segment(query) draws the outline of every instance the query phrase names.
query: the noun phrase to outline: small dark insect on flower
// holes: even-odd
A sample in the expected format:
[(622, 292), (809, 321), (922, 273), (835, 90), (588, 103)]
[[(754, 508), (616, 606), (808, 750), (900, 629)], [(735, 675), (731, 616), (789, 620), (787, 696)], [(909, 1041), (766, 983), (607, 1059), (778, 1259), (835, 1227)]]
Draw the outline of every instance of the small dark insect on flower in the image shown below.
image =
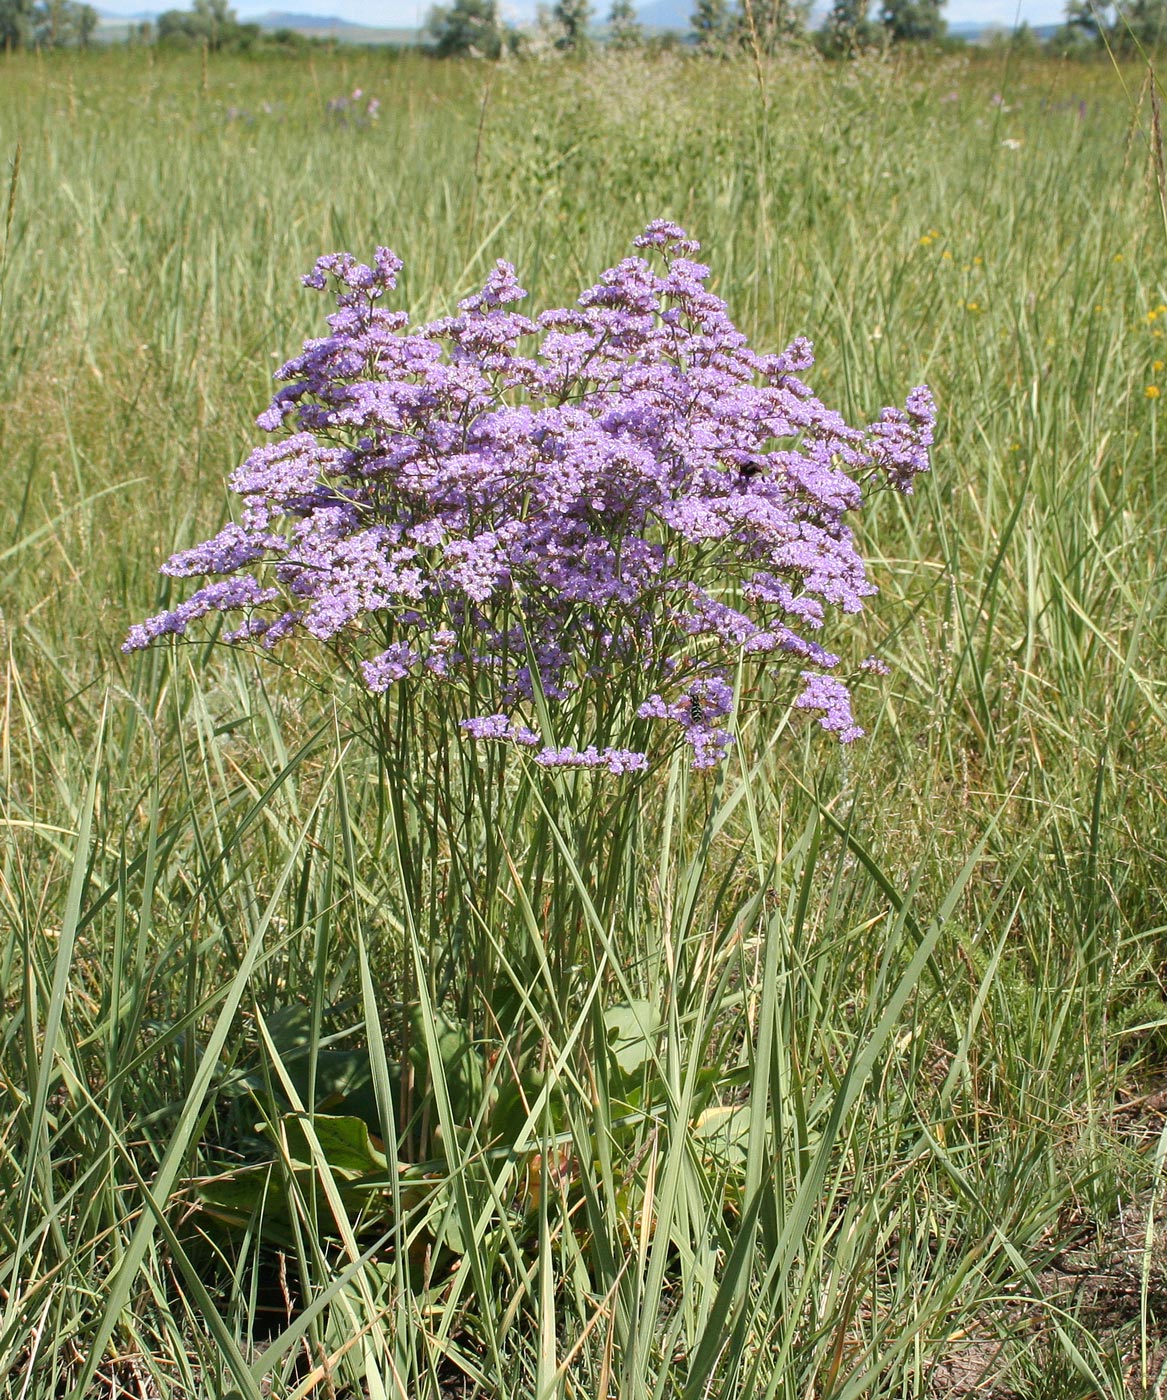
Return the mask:
[(703, 724), (704, 720), (704, 710), (698, 695), (691, 695), (689, 708), (691, 721), (694, 725), (699, 726)]

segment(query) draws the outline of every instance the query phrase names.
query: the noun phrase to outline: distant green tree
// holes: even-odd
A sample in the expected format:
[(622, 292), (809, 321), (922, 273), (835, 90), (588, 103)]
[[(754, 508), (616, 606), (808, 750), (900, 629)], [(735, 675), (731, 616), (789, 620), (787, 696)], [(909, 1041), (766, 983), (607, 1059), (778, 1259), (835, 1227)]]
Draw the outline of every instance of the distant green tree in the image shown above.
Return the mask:
[(831, 55), (845, 57), (852, 56), (876, 44), (879, 38), (878, 27), (870, 18), (871, 0), (835, 0), (822, 31), (822, 48)]
[(194, 0), (193, 8), (188, 11), (173, 10), (162, 13), (157, 20), (157, 34), (159, 42), (182, 45), (205, 45), (212, 50), (250, 47), (259, 39), (260, 31), (256, 24), (240, 24), (235, 13), (226, 0)]
[(18, 48), (28, 42), (32, 35), (33, 19), (33, 0), (0, 0), (0, 48), (9, 50)]
[(727, 0), (696, 0), (696, 6), (691, 16), (690, 23), (698, 47), (702, 52), (720, 55), (725, 53), (731, 38), (734, 26)]
[(742, 0), (742, 7), (737, 17), (736, 29), (740, 42), (747, 46), (757, 43), (763, 53), (772, 54), (782, 47), (805, 37), (810, 13), (812, 0)]
[(1007, 34), (1006, 45), (1014, 54), (1025, 55), (1033, 55), (1039, 53), (1041, 46), (1040, 40), (1027, 21), (1023, 22)]
[(1069, 0), (1065, 12), (1065, 21), (1047, 42), (1048, 51), (1062, 57), (1075, 57), (1084, 56), (1100, 46), (1102, 42), (1095, 16), (1088, 5)]
[(213, 49), (221, 47), (228, 41), (238, 22), (235, 12), (229, 5), (227, 0), (194, 0), (193, 12), (210, 37), (210, 45)]
[(452, 7), (436, 6), (430, 10), (424, 29), (431, 51), (440, 57), (474, 54), (490, 59), (497, 59), (502, 51), (504, 35), (497, 0), (456, 0)]
[[(1103, 11), (1084, 0), (1068, 0), (1065, 9), (1065, 28), (1076, 30), (1093, 39), (1098, 39), (1100, 36)], [(1108, 5), (1102, 9), (1109, 9)]]
[(1080, 52), (1084, 49), (1108, 45), (1122, 53), (1138, 49), (1153, 50), (1167, 45), (1167, 0), (1121, 0), (1117, 3), (1092, 3), (1088, 0), (1069, 0), (1065, 12), (1065, 23), (1051, 41), (1051, 48), (1060, 53)]
[(589, 43), (589, 27), (592, 17), (592, 8), (589, 0), (557, 0), (553, 10), (553, 17), (560, 33), (555, 46), (563, 50), (580, 52), (586, 49)]
[(33, 10), (32, 41), (43, 47), (59, 47), (70, 45), (85, 47), (90, 43), (98, 23), (98, 13), (91, 5), (73, 0), (40, 0)]
[(934, 42), (943, 38), (947, 28), (946, 23), (941, 13), (945, 0), (882, 0), (880, 19), (892, 42)]
[(613, 0), (608, 18), (607, 44), (613, 49), (624, 50), (640, 47), (644, 41), (643, 29), (638, 20), (635, 7), (631, 0)]
[(1167, 44), (1167, 0), (1123, 0), (1115, 9), (1111, 32), (1113, 46), (1121, 50), (1140, 48), (1147, 50), (1157, 49)]

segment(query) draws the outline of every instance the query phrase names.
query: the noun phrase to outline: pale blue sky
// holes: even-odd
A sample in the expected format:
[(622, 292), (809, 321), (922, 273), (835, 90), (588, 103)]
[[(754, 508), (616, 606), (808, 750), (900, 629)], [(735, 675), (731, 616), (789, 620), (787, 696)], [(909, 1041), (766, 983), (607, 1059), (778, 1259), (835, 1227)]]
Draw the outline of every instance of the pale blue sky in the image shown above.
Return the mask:
[[(427, 11), (432, 0), (236, 0), (235, 7), (242, 18), (275, 10), (338, 17), (353, 22), (382, 27), (414, 27)], [(1060, 22), (1064, 12), (1064, 0), (983, 0), (949, 0), (944, 13), (950, 23), (980, 22), (1007, 25), (1024, 20), (1034, 25)], [(97, 0), (99, 10), (109, 15), (125, 15), (185, 6), (189, 0)], [(518, 18), (534, 14), (534, 0), (503, 0), (503, 9)], [(592, 0), (598, 12), (605, 7), (605, 0)]]

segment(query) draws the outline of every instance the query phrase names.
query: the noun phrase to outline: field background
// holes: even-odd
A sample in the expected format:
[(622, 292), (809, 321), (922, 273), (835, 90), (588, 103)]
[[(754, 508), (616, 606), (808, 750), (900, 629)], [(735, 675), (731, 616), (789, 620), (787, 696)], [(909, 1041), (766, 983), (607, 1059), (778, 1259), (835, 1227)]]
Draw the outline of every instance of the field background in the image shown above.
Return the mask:
[[(1000, 55), (829, 65), (769, 60), (762, 68), (669, 57), (493, 69), (352, 52), (297, 60), (210, 59), (140, 52), (9, 57), (0, 64), (0, 1375), (8, 1395), (1161, 1395), (1167, 1316), (1162, 1173), (1167, 1108), (1167, 481), (1157, 438), (1167, 385), (1167, 231), (1145, 73)], [(205, 648), (124, 659), (118, 645), (169, 593), (156, 568), (169, 552), (205, 537), (225, 519), (225, 477), (255, 440), (273, 366), (319, 329), (321, 304), (297, 280), (320, 252), (389, 244), (405, 259), (401, 300), (416, 320), (448, 310), (504, 255), (539, 305), (563, 304), (626, 250), (652, 217), (675, 218), (701, 240), (717, 290), (760, 348), (806, 333), (817, 343), (816, 393), (857, 421), (929, 382), (941, 422), (931, 477), (910, 501), (879, 499), (860, 526), (882, 595), (838, 644), (856, 659), (876, 649), (893, 665), (858, 697), (870, 741), (843, 755), (807, 729), (786, 730), (759, 767), (728, 779), (743, 798), (717, 835), (711, 870), (746, 851), (736, 910), (776, 852), (762, 942), (726, 951), (721, 890), (694, 939), (740, 960), (739, 1036), (722, 1023), (694, 1038), (771, 1086), (757, 1139), (771, 1204), (751, 1219), (786, 1262), (780, 1277), (735, 1254), (735, 1164), (668, 1170), (684, 1133), (653, 1138), (629, 1171), (672, 1182), (671, 1218), (706, 1243), (686, 1253), (660, 1204), (636, 1197), (616, 1234), (633, 1264), (614, 1291), (580, 1281), (583, 1266), (544, 1208), (506, 1267), (457, 1285), (456, 1269), (408, 1301), (400, 1273), (377, 1275), (382, 1290), (336, 1284), (345, 1251), (304, 1239), (288, 1249), (303, 1297), (322, 1301), (297, 1334), (261, 1325), (264, 1300), (250, 1256), (201, 1240), (189, 1180), (220, 1169), (214, 1064), (264, 1053), (260, 1010), (358, 1000), (341, 1045), (366, 1045), (375, 1018), (359, 969), (391, 1001), (401, 956), (370, 873), (345, 860), (374, 822), (368, 758), (344, 744), (345, 708), (305, 657), (308, 676)], [(777, 1031), (772, 1083), (751, 1057), (772, 1010)], [(361, 105), (327, 109), (357, 88), (381, 101), (376, 122)], [(839, 1097), (840, 1075), (863, 1058), (862, 1092)], [(256, 929), (274, 940), (254, 964), (246, 962)]]

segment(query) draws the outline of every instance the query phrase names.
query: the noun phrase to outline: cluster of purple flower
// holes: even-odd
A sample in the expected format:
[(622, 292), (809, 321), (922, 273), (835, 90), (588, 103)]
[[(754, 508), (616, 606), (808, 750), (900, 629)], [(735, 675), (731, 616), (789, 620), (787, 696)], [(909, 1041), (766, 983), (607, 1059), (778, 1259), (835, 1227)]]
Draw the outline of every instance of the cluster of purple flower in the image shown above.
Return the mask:
[(378, 120), (381, 103), (377, 97), (369, 97), (362, 110), (361, 104), (364, 94), (362, 89), (356, 87), (351, 95), (332, 98), (328, 100), (326, 109), (329, 115), (343, 122), (353, 119), (359, 124)]
[[(843, 517), (862, 503), (862, 488), (882, 482), (906, 493), (928, 464), (934, 405), (923, 387), (867, 428), (855, 429), (817, 399), (798, 376), (813, 364), (810, 343), (799, 338), (781, 354), (755, 354), (707, 285), (710, 270), (692, 259), (699, 247), (676, 225), (656, 220), (635, 242), (645, 252), (613, 267), (571, 307), (530, 318), (516, 308), (525, 296), (512, 266), (500, 261), (480, 292), (459, 303), (459, 313), (407, 331), (407, 316), (379, 305), (402, 267), (394, 253), (379, 248), (371, 267), (346, 254), (321, 257), (305, 285), (337, 288), (329, 335), (311, 341), (277, 373), (283, 384), (258, 424), (270, 433), (295, 430), (252, 452), (230, 483), (242, 500), (241, 520), (163, 567), (168, 575), (222, 575), (178, 607), (130, 629), (126, 651), (176, 633), (212, 610), (242, 614), (227, 639), (271, 646), (302, 633), (326, 643), (377, 693), (411, 683), (458, 692), (470, 736), (527, 747), (544, 766), (603, 767), (618, 773), (643, 769), (653, 727), (689, 744), (696, 768), (715, 765), (727, 749), (735, 695), (728, 679), (744, 657), (770, 671), (796, 664), (804, 685), (796, 705), (820, 712), (820, 723), (845, 741), (858, 737), (847, 687), (832, 675), (840, 661), (816, 639), (830, 608), (855, 613), (874, 590)], [(585, 744), (600, 713), (613, 748)]]

